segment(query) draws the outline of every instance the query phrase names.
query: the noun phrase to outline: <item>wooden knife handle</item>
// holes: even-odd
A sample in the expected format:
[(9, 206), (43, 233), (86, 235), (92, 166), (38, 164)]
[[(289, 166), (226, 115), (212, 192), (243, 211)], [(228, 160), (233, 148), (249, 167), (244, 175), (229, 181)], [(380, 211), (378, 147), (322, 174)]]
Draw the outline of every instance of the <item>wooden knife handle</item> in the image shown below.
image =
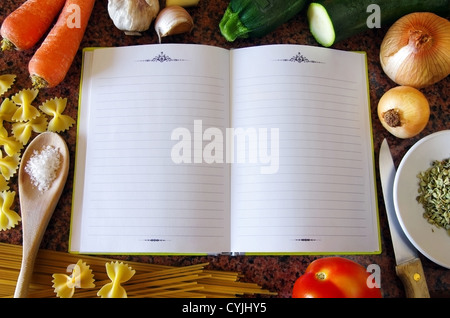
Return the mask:
[(422, 264), (419, 258), (417, 258), (409, 262), (396, 266), (396, 272), (398, 276), (402, 281), (405, 288), (406, 296), (409, 298), (429, 298), (430, 296), (426, 281), (425, 276), (423, 269)]

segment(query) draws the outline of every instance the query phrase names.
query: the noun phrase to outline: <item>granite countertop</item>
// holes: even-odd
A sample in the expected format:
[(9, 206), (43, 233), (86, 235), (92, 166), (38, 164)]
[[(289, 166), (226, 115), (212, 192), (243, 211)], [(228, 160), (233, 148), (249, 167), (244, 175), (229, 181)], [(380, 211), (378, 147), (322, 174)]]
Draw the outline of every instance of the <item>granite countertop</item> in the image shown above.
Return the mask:
[[(411, 146), (420, 139), (434, 132), (450, 128), (449, 93), (450, 81), (449, 77), (434, 85), (422, 90), (429, 100), (431, 107), (431, 117), (428, 125), (418, 136), (404, 140), (392, 136), (382, 127), (377, 115), (376, 107), (381, 96), (390, 88), (396, 86), (382, 71), (379, 61), (379, 47), (387, 29), (385, 25), (380, 29), (372, 29), (334, 45), (335, 49), (358, 51), (366, 51), (369, 65), (370, 95), (372, 114), (374, 153), (375, 163), (378, 168), (378, 154), (382, 139), (387, 138), (394, 156), (394, 162), (398, 166), (402, 157)], [(175, 266), (181, 266), (209, 262), (209, 269), (242, 272), (242, 280), (256, 283), (266, 289), (278, 293), (277, 297), (290, 298), (294, 281), (303, 273), (310, 262), (323, 256), (221, 256), (123, 256), (122, 259)], [(263, 38), (240, 40), (230, 43), (221, 36), (218, 25), (228, 3), (228, 0), (218, 0), (212, 1), (200, 0), (198, 7), (188, 8), (195, 21), (195, 27), (191, 33), (164, 38), (163, 43), (191, 43), (206, 44), (229, 48), (253, 46), (267, 44), (291, 44), (318, 45), (308, 30), (305, 14), (300, 15)], [(107, 0), (97, 0), (80, 49), (63, 83), (54, 88), (41, 90), (36, 100), (37, 104), (54, 97), (68, 97), (68, 104), (65, 113), (77, 119), (78, 99), (82, 53), (81, 47), (102, 47), (153, 44), (159, 41), (152, 28), (139, 37), (129, 36), (115, 28), (107, 13)], [(401, 282), (395, 272), (395, 262), (382, 194), (378, 169), (376, 171), (382, 251), (380, 255), (344, 255), (366, 267), (370, 264), (380, 265), (382, 294), (387, 298), (405, 297), (405, 293)], [(67, 142), (70, 152), (71, 166), (69, 172), (69, 178), (59, 203), (45, 233), (41, 248), (60, 251), (68, 251), (68, 246), (76, 139), (76, 126), (61, 134)], [(34, 49), (27, 51), (10, 51), (2, 53), (0, 61), (1, 74), (11, 73), (17, 75), (16, 83), (8, 94), (12, 94), (23, 88), (31, 88), (31, 82), (28, 77), (27, 64), (33, 53)], [(450, 271), (434, 263), (421, 255), (431, 297), (450, 297)], [(0, 242), (15, 244), (21, 244), (21, 223), (16, 228), (0, 232)], [(0, 24), (6, 16), (21, 4), (23, 0), (11, 0), (3, 3), (0, 9)], [(11, 190), (17, 191), (17, 176), (11, 179)], [(19, 203), (16, 195), (15, 207), (19, 212)]]

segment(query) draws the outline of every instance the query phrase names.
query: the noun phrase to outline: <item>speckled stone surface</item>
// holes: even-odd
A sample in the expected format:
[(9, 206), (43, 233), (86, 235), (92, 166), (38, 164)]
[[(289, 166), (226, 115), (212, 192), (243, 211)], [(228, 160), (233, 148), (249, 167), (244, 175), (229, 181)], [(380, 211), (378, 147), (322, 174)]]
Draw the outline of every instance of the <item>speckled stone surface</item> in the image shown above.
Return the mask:
[[(369, 65), (370, 95), (372, 110), (373, 135), (375, 163), (378, 167), (378, 151), (383, 138), (388, 138), (397, 167), (404, 153), (418, 140), (433, 132), (450, 128), (449, 91), (450, 77), (434, 85), (422, 90), (429, 100), (431, 107), (431, 117), (428, 125), (422, 133), (412, 139), (404, 140), (393, 137), (381, 125), (376, 114), (376, 106), (383, 93), (395, 85), (382, 71), (378, 58), (380, 44), (388, 27), (370, 30), (336, 44), (333, 48), (345, 50), (366, 51)], [(180, 266), (208, 262), (211, 269), (242, 272), (242, 280), (256, 283), (264, 288), (278, 293), (277, 297), (290, 298), (294, 281), (305, 271), (308, 263), (322, 256), (214, 256), (196, 257), (178, 256), (123, 256), (122, 259), (152, 263)], [(164, 38), (163, 43), (199, 43), (231, 48), (252, 46), (275, 43), (317, 45), (308, 29), (304, 12), (272, 33), (262, 38), (241, 40), (229, 43), (221, 36), (218, 25), (228, 3), (226, 0), (216, 0), (212, 1), (200, 0), (199, 7), (189, 8), (195, 22), (195, 27), (191, 33)], [(395, 272), (395, 263), (381, 189), (378, 168), (376, 174), (381, 232), (382, 253), (378, 255), (353, 255), (345, 256), (363, 265), (378, 264), (381, 270), (381, 284), (383, 296), (387, 298), (405, 297), (404, 289)], [(81, 47), (100, 46), (104, 47), (149, 44), (157, 43), (158, 39), (152, 28), (139, 37), (126, 36), (114, 26), (107, 13), (107, 0), (97, 0), (86, 32)], [(61, 133), (69, 145), (71, 163), (69, 178), (60, 201), (45, 233), (41, 248), (62, 251), (67, 251), (68, 245), (71, 209), (73, 175), (76, 140), (76, 128), (72, 127), (69, 131)], [(64, 82), (56, 88), (41, 90), (35, 103), (37, 105), (49, 98), (58, 97), (68, 97), (67, 114), (77, 119), (77, 109), (80, 77), (81, 53), (80, 49)], [(35, 48), (26, 52), (10, 51), (1, 53), (0, 62), (0, 74), (11, 73), (18, 75), (13, 88), (4, 96), (11, 96), (21, 89), (32, 87), (28, 77), (27, 64)], [(450, 271), (421, 256), (431, 296), (438, 297), (450, 297)], [(14, 229), (0, 232), (0, 242), (15, 244), (21, 244), (21, 227), (20, 223)], [(11, 12), (21, 4), (22, 0), (3, 1), (0, 11), (0, 23)], [(10, 182), (11, 190), (17, 191), (17, 177), (13, 177)], [(15, 210), (20, 211), (18, 198), (16, 197)]]

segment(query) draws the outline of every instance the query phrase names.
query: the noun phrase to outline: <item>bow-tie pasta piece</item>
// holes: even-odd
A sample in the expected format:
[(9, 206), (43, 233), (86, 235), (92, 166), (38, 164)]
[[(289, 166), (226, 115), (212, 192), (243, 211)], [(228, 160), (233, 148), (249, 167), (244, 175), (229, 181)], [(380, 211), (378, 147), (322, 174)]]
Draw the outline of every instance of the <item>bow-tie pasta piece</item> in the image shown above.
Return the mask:
[(59, 132), (64, 131), (68, 129), (75, 123), (74, 119), (67, 115), (62, 114), (66, 108), (67, 102), (67, 98), (55, 98), (48, 100), (41, 105), (39, 109), (46, 114), (53, 117), (50, 121), (48, 125), (48, 130), (54, 132)]
[(45, 116), (40, 116), (25, 122), (17, 122), (12, 124), (12, 132), (16, 140), (20, 141), (23, 145), (27, 144), (30, 138), (33, 131), (37, 133), (42, 133), (46, 131), (48, 123)]
[(12, 228), (16, 226), (21, 219), (21, 218), (15, 211), (11, 210), (11, 205), (13, 204), (15, 197), (15, 191), (4, 191), (0, 193), (0, 230), (7, 230)]
[(23, 89), (12, 97), (12, 99), (16, 104), (20, 106), (17, 110), (12, 117), (12, 121), (27, 121), (35, 118), (41, 115), (38, 109), (31, 104), (37, 96), (39, 91), (36, 89)]
[(8, 156), (14, 156), (14, 154), (19, 153), (19, 151), (23, 148), (23, 144), (19, 141), (18, 141), (12, 136), (4, 135), (0, 133), (0, 144), (4, 149)]
[(1, 96), (10, 89), (15, 80), (16, 76), (17, 75), (9, 74), (3, 74), (5, 75), (0, 75), (0, 96)]
[(6, 191), (10, 189), (8, 182), (4, 176), (0, 174), (0, 191)]
[(0, 135), (4, 135), (2, 136), (8, 135), (8, 131), (6, 129), (3, 124), (5, 121), (10, 122), (12, 121), (12, 117), (15, 112), (17, 111), (18, 107), (14, 102), (7, 98), (6, 99), (5, 98), (0, 106)]
[(131, 279), (135, 272), (132, 268), (125, 264), (117, 262), (113, 262), (107, 263), (105, 265), (108, 277), (111, 279), (111, 283), (106, 284), (98, 291), (97, 295), (103, 298), (127, 298), (127, 294), (125, 289), (120, 285)]
[[(0, 106), (0, 120), (3, 124), (4, 121), (10, 122), (12, 121), (12, 117), (16, 111), (17, 111), (18, 107), (15, 103), (8, 98), (5, 98)], [(4, 129), (3, 126), (2, 129)]]
[(95, 286), (92, 271), (88, 265), (80, 259), (74, 266), (71, 275), (61, 274), (52, 274), (53, 280), (52, 280), (54, 291), (58, 297), (63, 298), (72, 298), (75, 292), (75, 288), (94, 288)]
[(20, 155), (17, 153), (12, 156), (8, 156), (2, 157), (1, 152), (0, 155), (0, 169), (1, 175), (6, 179), (4, 180), (9, 180), (16, 172), (18, 168), (20, 159)]

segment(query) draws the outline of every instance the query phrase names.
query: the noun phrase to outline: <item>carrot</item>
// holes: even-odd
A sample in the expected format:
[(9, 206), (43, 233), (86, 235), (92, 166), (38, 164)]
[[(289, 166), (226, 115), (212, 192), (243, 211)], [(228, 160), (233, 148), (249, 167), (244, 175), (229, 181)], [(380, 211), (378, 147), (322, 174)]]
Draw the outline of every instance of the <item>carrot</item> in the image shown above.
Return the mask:
[(56, 86), (63, 81), (73, 61), (78, 50), (86, 29), (91, 14), (94, 6), (95, 0), (67, 0), (57, 21), (29, 62), (28, 68), (31, 79), (35, 88), (43, 88)]
[(28, 0), (7, 16), (3, 22), (0, 31), (2, 38), (2, 50), (14, 49), (23, 50), (29, 49), (35, 45), (49, 28), (59, 12), (60, 12), (66, 0)]

